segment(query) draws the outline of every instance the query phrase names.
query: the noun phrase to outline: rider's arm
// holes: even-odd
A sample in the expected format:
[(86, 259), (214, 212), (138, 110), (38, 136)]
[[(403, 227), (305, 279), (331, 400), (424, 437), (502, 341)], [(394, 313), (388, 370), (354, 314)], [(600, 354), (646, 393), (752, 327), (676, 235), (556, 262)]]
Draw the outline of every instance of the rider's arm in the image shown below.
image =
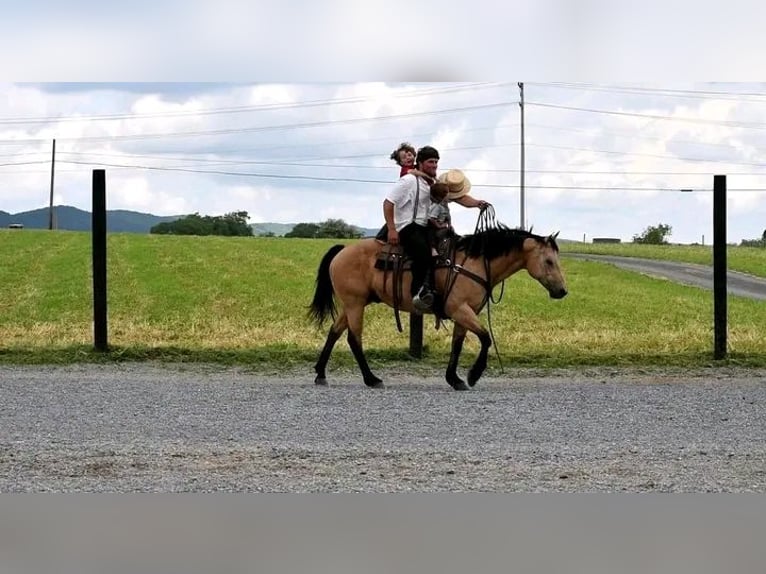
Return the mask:
[(389, 231), (395, 228), (394, 215), (394, 205), (389, 199), (384, 199), (383, 206), (384, 218)]
[(486, 202), (482, 200), (479, 200), (469, 195), (464, 196), (454, 200), (453, 201), (467, 208), (482, 207), (486, 205)]
[(394, 214), (394, 204), (389, 199), (385, 199), (383, 203), (384, 218), (385, 218), (387, 229), (387, 241), (392, 245), (399, 245), (399, 237), (398, 232), (395, 227)]
[(383, 203), (384, 218), (388, 229), (388, 239), (389, 243), (398, 244), (398, 233), (395, 228), (394, 213), (394, 205), (403, 206), (412, 196), (412, 187), (416, 180), (414, 175), (407, 174), (398, 181), (389, 191)]

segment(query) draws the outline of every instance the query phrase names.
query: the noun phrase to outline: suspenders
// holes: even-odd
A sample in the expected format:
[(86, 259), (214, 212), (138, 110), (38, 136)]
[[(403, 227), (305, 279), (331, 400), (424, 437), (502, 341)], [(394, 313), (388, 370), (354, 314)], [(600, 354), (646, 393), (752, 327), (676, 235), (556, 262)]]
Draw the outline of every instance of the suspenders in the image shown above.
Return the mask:
[(417, 188), (416, 189), (415, 203), (413, 215), (411, 222), (411, 223), (415, 221), (417, 215), (419, 204), (419, 183), (420, 179), (419, 176), (415, 175), (416, 179)]

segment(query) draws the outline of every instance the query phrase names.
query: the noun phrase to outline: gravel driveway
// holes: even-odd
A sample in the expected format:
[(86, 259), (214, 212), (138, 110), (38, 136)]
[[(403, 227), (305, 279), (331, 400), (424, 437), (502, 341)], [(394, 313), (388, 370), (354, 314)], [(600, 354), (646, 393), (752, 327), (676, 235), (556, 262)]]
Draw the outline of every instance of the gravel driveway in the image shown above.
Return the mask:
[(385, 390), (367, 390), (356, 375), (330, 372), (330, 388), (315, 388), (310, 371), (277, 377), (211, 366), (120, 365), (55, 367), (0, 367), (0, 492), (136, 492), (140, 491), (335, 492), (463, 491), (524, 492), (561, 491), (766, 492), (766, 370), (711, 369), (707, 371), (595, 369), (551, 372), (511, 371), (501, 378), (484, 378), (471, 393), (455, 393), (438, 374), (424, 379), (393, 371), (382, 371), (388, 386)]

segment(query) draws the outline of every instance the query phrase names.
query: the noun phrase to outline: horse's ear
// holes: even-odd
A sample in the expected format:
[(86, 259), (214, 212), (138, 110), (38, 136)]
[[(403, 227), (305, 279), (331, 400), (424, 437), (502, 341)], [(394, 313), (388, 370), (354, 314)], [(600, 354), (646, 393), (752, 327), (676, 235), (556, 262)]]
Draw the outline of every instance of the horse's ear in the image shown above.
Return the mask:
[(550, 237), (554, 240), (558, 237), (558, 236), (560, 232), (561, 231), (558, 231)]

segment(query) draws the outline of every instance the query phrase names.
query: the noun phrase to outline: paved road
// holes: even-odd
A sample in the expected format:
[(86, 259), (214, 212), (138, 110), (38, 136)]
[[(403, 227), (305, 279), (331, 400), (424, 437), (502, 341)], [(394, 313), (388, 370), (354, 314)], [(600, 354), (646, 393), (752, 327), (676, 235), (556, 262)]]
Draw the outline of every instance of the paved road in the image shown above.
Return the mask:
[[(713, 267), (694, 264), (629, 257), (587, 254), (566, 253), (562, 256), (580, 259), (609, 263), (622, 268), (678, 282), (713, 290)], [(760, 278), (734, 271), (727, 271), (727, 290), (729, 294), (762, 300), (766, 300), (766, 279)]]
[(0, 492), (212, 492), (392, 492), (415, 491), (549, 492), (642, 491), (683, 492), (766, 492), (766, 371), (714, 369), (708, 371), (591, 369), (545, 373), (518, 370), (501, 378), (484, 378), (471, 393), (452, 392), (440, 376), (422, 379), (389, 370), (386, 390), (367, 390), (357, 377), (331, 372), (329, 389), (314, 387), (310, 372), (272, 377), (217, 367), (129, 364), (103, 366), (39, 367), (0, 367)]

